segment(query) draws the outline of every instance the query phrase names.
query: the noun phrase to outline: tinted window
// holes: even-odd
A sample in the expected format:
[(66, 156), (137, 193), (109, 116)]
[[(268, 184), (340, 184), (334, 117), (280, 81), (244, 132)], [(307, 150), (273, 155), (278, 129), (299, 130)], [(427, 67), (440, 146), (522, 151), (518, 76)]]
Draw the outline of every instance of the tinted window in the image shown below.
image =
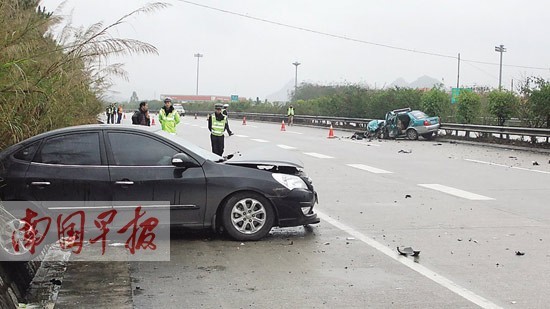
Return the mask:
[(126, 133), (109, 133), (109, 138), (114, 160), (116, 165), (129, 166), (152, 166), (171, 165), (171, 160), (174, 155), (179, 152), (174, 148), (164, 143), (149, 137), (141, 135)]
[(45, 141), (39, 154), (34, 161), (37, 162), (52, 164), (75, 165), (101, 165), (99, 137), (98, 133), (80, 133), (51, 138)]
[(25, 161), (31, 161), (33, 158), (39, 145), (39, 143), (37, 142), (18, 151), (14, 154), (14, 158)]

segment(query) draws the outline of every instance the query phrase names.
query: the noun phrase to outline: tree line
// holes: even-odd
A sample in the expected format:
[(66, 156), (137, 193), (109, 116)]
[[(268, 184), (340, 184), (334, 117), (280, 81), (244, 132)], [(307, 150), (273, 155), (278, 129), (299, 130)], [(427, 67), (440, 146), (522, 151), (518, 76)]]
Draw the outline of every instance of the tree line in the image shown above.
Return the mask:
[[(451, 103), (451, 93), (440, 86), (427, 90), (395, 87), (386, 89), (375, 89), (358, 85), (321, 85), (310, 83), (303, 83), (292, 93), (290, 102), (262, 102), (250, 100), (231, 103), (231, 110), (239, 112), (250, 112), (280, 114), (285, 114), (288, 106), (293, 105), (298, 115), (328, 116), (373, 119), (384, 119), (386, 112), (396, 109), (407, 107), (423, 111), (430, 116), (439, 116), (443, 122), (452, 123), (498, 125), (505, 125), (507, 120), (517, 118), (521, 126), (550, 128), (550, 82), (538, 77), (529, 77), (519, 84), (517, 92), (502, 90), (472, 91), (464, 90), (460, 92), (455, 103)], [(205, 103), (188, 103), (185, 108), (191, 111), (205, 111)]]

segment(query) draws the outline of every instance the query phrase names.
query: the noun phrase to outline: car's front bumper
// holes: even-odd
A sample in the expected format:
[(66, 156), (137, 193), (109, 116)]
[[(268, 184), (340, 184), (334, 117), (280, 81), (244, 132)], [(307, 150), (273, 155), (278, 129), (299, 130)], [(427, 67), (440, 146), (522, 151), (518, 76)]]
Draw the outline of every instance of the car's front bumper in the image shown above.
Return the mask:
[(281, 227), (286, 227), (320, 223), (320, 220), (314, 210), (314, 206), (317, 201), (317, 193), (314, 191), (303, 189), (294, 189), (289, 192), (288, 195), (271, 197), (270, 199), (276, 209), (278, 220), (278, 225)]

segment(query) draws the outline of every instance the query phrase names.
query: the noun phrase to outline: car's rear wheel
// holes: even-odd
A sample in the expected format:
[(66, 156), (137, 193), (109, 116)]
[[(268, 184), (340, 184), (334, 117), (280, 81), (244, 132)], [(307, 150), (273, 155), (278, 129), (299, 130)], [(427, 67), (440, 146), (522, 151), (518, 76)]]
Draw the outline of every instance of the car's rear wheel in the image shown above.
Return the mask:
[[(36, 238), (35, 232), (32, 226), (28, 222), (18, 219), (13, 219), (4, 223), (0, 231), (0, 259), (3, 261), (17, 261), (30, 260), (33, 256), (29, 251), (34, 245)], [(40, 252), (42, 247), (35, 248), (36, 252)]]
[(243, 192), (231, 196), (224, 205), (222, 219), (223, 225), (228, 234), (233, 238), (240, 241), (253, 240), (257, 240), (263, 238), (271, 229), (273, 225), (275, 217), (273, 209), (269, 201), (264, 197), (259, 194), (252, 192)]
[(413, 140), (414, 140), (418, 139), (418, 135), (417, 131), (413, 129), (409, 129), (409, 131), (408, 129), (406, 133), (408, 138), (408, 139)]

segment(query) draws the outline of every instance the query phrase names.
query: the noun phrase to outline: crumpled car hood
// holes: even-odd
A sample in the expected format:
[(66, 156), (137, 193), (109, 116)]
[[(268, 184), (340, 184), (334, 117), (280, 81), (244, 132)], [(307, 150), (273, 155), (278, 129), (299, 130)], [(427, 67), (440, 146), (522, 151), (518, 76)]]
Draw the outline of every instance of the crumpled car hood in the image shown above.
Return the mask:
[(235, 153), (232, 157), (225, 162), (226, 164), (235, 165), (266, 165), (282, 167), (304, 168), (303, 162), (298, 159), (292, 155), (287, 152), (279, 151), (271, 149), (259, 148), (242, 153), (240, 152)]

